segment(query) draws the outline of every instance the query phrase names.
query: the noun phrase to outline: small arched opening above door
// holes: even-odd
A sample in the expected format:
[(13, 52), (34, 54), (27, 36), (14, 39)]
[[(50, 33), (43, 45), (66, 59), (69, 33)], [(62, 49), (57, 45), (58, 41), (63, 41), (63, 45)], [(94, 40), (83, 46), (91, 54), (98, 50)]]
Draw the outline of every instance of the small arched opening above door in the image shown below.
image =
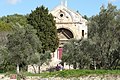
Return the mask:
[(72, 38), (74, 38), (74, 37), (73, 33), (69, 30), (64, 28), (59, 28), (58, 30), (57, 28), (58, 38), (61, 40), (68, 40)]

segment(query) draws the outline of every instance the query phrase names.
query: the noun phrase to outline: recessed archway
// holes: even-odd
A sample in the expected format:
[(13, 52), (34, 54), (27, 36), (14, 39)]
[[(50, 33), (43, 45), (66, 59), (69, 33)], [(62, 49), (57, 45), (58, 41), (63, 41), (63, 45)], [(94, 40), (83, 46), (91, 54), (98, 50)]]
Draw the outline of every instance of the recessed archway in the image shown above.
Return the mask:
[(65, 28), (61, 28), (57, 29), (57, 31), (59, 39), (69, 39), (74, 38), (74, 37), (73, 33), (69, 30)]

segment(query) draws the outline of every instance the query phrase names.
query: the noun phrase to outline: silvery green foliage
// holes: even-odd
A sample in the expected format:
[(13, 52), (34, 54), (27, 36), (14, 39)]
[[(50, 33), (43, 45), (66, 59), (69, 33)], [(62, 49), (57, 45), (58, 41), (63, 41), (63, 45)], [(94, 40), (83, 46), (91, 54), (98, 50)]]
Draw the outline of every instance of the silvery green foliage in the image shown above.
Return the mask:
[(94, 48), (93, 53), (91, 53), (93, 59), (97, 61), (95, 62), (98, 62), (98, 64), (101, 68), (106, 69), (114, 69), (115, 67), (116, 64), (117, 66), (120, 60), (120, 58), (114, 56), (119, 55), (119, 51), (118, 51), (120, 46), (118, 45), (120, 45), (120, 41), (119, 37), (120, 33), (120, 20), (119, 22), (120, 11), (118, 10), (117, 10), (116, 6), (111, 5), (113, 4), (108, 4), (107, 8), (106, 8), (103, 6), (102, 6), (99, 14), (95, 16), (92, 16), (90, 20), (88, 25), (89, 27), (89, 39), (93, 42), (95, 47)]
[(95, 16), (93, 16), (89, 19), (88, 24), (88, 39), (82, 39), (77, 41), (73, 40), (68, 43), (64, 45), (63, 54), (63, 58), (62, 56), (63, 62), (66, 62), (70, 64), (75, 64), (79, 65), (79, 68), (89, 68), (91, 65), (94, 66), (94, 69), (116, 69), (120, 64), (120, 10), (117, 10), (116, 6), (111, 5), (113, 4), (108, 4), (107, 8), (106, 9), (103, 5), (101, 8), (100, 13)]
[(13, 29), (13, 33), (12, 33), (7, 36), (8, 40), (8, 42), (6, 46), (8, 49), (10, 56), (9, 54), (9, 58), (11, 58), (10, 62), (14, 63), (15, 64), (19, 64), (19, 65), (23, 63), (28, 64), (32, 63), (33, 59), (32, 61), (33, 57), (35, 57), (35, 54), (41, 50), (41, 43), (39, 39), (36, 34), (36, 32), (33, 28), (32, 26), (28, 25), (25, 27), (21, 27), (18, 25), (14, 25)]

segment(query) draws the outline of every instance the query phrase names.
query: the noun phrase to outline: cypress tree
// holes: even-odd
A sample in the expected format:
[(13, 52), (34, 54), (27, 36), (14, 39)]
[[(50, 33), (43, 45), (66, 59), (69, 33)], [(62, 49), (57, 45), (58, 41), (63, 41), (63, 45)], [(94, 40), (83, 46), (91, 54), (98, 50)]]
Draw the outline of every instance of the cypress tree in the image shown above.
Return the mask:
[(37, 7), (36, 10), (32, 11), (29, 15), (27, 19), (28, 20), (28, 24), (30, 24), (37, 30), (37, 34), (39, 38), (42, 43), (42, 50), (43, 54), (45, 51), (49, 51), (53, 52), (57, 49), (58, 45), (58, 41), (59, 43), (57, 35), (57, 30), (55, 25), (54, 16), (53, 18), (52, 14), (49, 13), (48, 8), (46, 8), (43, 6), (40, 7)]

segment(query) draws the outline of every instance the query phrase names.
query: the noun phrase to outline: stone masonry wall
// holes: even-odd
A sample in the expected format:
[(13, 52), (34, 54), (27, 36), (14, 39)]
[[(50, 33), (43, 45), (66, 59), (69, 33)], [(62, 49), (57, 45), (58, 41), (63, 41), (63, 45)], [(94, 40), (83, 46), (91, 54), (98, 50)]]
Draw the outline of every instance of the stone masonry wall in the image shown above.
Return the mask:
[(120, 80), (120, 75), (98, 75), (100, 76), (94, 75), (91, 75), (87, 76), (83, 76), (76, 78), (63, 78), (59, 77), (55, 78), (53, 77), (49, 78), (45, 78), (35, 77), (27, 77), (27, 79), (25, 80)]
[[(88, 76), (83, 76), (76, 78), (72, 77), (74, 78), (69, 78), (55, 77), (57, 78), (53, 77), (47, 78), (43, 78), (36, 76), (34, 76), (30, 77), (32, 76), (26, 77), (27, 78), (23, 80), (119, 80), (120, 80), (120, 75), (90, 75)], [(11, 79), (7, 76), (3, 78), (4, 75), (0, 75), (0, 80), (18, 80), (16, 79)], [(22, 80), (24, 79), (20, 79)]]

